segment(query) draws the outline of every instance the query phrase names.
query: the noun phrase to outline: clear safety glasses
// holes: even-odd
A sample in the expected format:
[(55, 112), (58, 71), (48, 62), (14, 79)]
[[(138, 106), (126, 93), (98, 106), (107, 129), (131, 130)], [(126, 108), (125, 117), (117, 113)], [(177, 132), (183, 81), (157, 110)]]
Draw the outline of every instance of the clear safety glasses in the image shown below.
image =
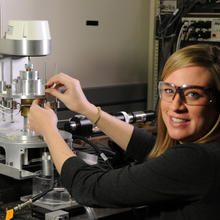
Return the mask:
[(160, 81), (158, 85), (159, 95), (161, 99), (162, 100), (171, 103), (174, 99), (177, 93), (180, 95), (181, 100), (185, 103), (189, 105), (207, 105), (213, 102), (213, 98), (212, 100), (214, 89), (209, 87), (193, 86), (191, 86), (183, 85), (179, 87), (171, 83)]

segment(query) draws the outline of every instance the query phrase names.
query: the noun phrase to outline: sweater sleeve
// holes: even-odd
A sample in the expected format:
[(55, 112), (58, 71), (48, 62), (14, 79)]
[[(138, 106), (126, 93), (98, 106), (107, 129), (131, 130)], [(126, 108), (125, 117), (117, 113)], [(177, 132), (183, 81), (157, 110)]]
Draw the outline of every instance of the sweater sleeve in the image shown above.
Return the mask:
[(119, 169), (104, 171), (97, 166), (90, 166), (77, 157), (72, 157), (65, 161), (61, 171), (61, 181), (76, 201), (84, 205), (96, 207), (98, 206), (105, 207), (128, 207), (146, 205), (151, 205), (157, 203), (162, 203), (172, 201), (189, 201), (196, 200), (209, 190), (210, 185), (213, 181), (212, 177), (214, 176), (213, 171), (212, 162), (204, 151), (198, 146), (178, 146), (172, 148), (162, 155), (161, 156), (142, 163), (129, 165)]
[(141, 162), (146, 159), (147, 156), (150, 152), (154, 145), (155, 141), (155, 136), (154, 136), (149, 132), (148, 132), (145, 130), (135, 127), (130, 140), (126, 151), (126, 155), (131, 158), (137, 160), (135, 161)]

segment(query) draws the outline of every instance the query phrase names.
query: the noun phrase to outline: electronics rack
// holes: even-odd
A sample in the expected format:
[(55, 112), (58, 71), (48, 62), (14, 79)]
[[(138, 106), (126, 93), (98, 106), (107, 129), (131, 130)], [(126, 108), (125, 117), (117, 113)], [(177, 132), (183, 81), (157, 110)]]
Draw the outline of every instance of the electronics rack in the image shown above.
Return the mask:
[(161, 14), (166, 14), (173, 13), (177, 8), (177, 0), (160, 0), (160, 6)]
[(199, 14), (194, 13), (182, 18), (182, 26), (180, 31), (179, 34), (177, 42), (176, 49), (178, 49), (188, 45), (199, 43), (203, 43), (218, 44), (220, 45), (220, 15), (218, 14), (202, 14), (204, 13)]
[(157, 83), (160, 78), (164, 64), (169, 56), (178, 49), (188, 45), (204, 42), (214, 44), (219, 44), (220, 38), (219, 22), (220, 8), (220, 0), (150, 0), (151, 6), (150, 14), (153, 19), (149, 24), (150, 28), (148, 32), (153, 33), (155, 30), (154, 38), (149, 39), (149, 54), (148, 81), (148, 108), (156, 111), (158, 102)]
[(174, 52), (178, 49), (183, 47), (189, 45), (201, 42), (216, 44), (220, 41), (220, 5), (219, 1), (215, 0), (160, 0), (160, 4), (158, 9), (158, 13), (156, 23), (156, 30), (155, 39), (159, 40), (158, 63), (158, 77), (159, 79), (164, 65), (168, 57)]

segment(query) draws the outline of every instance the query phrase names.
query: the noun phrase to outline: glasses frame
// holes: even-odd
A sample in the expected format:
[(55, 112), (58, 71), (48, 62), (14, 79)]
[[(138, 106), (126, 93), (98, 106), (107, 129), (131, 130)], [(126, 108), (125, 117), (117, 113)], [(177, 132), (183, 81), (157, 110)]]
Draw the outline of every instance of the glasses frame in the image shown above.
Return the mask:
[[(214, 93), (214, 92), (216, 89), (212, 87), (204, 87), (195, 85), (191, 85), (189, 86), (185, 84), (181, 86), (176, 86), (175, 84), (162, 81), (159, 81), (158, 86), (158, 91), (160, 99), (162, 99), (162, 96), (161, 91), (162, 85), (166, 84), (170, 86), (175, 89), (175, 93), (173, 95), (172, 99), (173, 101), (175, 97), (178, 92), (180, 96), (182, 102), (188, 105), (195, 106), (203, 106), (208, 105), (212, 103), (213, 103)], [(183, 98), (184, 96), (183, 90), (188, 89), (194, 89), (192, 88), (204, 90), (210, 97), (209, 102), (206, 104), (188, 104), (185, 98)], [(171, 103), (172, 101), (170, 102), (166, 100), (164, 101)]]

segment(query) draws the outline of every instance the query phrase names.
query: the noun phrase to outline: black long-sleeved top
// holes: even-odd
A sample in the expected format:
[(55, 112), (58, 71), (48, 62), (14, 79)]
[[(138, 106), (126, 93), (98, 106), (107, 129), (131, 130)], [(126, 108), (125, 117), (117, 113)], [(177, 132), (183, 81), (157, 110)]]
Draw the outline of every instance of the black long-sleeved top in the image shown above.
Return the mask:
[(114, 207), (128, 207), (148, 205), (150, 210), (145, 219), (176, 220), (220, 220), (220, 143), (216, 142), (201, 144), (192, 143), (188, 144), (180, 144), (172, 147), (159, 157), (150, 160), (146, 160), (147, 155), (153, 146), (155, 139), (152, 135), (140, 129), (135, 128), (128, 146), (126, 153), (138, 162), (121, 168), (108, 171), (104, 171), (96, 166), (90, 166), (77, 157), (70, 158), (64, 163), (61, 173), (61, 181), (75, 199), (80, 203), (89, 206)]

